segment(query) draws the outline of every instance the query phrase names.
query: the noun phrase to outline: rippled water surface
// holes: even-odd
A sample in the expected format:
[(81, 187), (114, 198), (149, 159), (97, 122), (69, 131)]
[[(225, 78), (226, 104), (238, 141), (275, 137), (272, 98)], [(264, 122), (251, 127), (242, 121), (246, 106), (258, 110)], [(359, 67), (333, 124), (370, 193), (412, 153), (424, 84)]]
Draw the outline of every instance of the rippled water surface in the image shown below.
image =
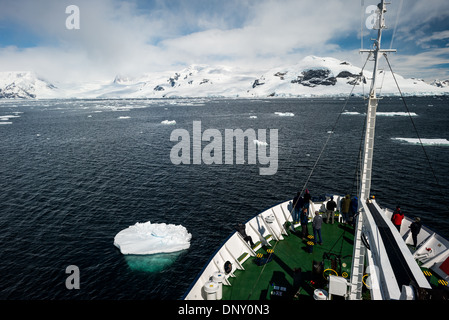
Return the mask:
[[(51, 101), (4, 101), (0, 103), (0, 227), (0, 299), (180, 299), (210, 256), (234, 229), (236, 223), (245, 221), (264, 209), (291, 198), (303, 185), (345, 102), (338, 99), (276, 99), (270, 100), (175, 99), (171, 100), (73, 100)], [(421, 147), (411, 142), (416, 136), (408, 116), (391, 114), (406, 111), (399, 98), (386, 98), (380, 102), (377, 123), (372, 191), (381, 205), (392, 207), (400, 203), (407, 215), (420, 215), (427, 226), (449, 238), (448, 199), (441, 198)], [(176, 143), (169, 140), (173, 129), (185, 129), (191, 133), (194, 121), (201, 121), (202, 130), (212, 128), (224, 133), (225, 129), (278, 129), (278, 169), (275, 175), (259, 176), (260, 163), (253, 165), (174, 165), (170, 159), (170, 151)], [(344, 194), (354, 191), (354, 175), (364, 121), (365, 101), (353, 97), (345, 107), (326, 149), (308, 185), (312, 194)], [(158, 223), (183, 224), (192, 235), (191, 248), (178, 253), (152, 256), (123, 256), (113, 244), (114, 235), (134, 223), (147, 221)], [(410, 111), (417, 114), (413, 118), (422, 138), (449, 140), (449, 98), (445, 97), (407, 98)], [(443, 194), (449, 193), (449, 144), (425, 146)], [(67, 290), (65, 283), (68, 276), (65, 272), (68, 265), (76, 265), (80, 271), (80, 290)], [(161, 124), (165, 120), (175, 120), (177, 124)]]

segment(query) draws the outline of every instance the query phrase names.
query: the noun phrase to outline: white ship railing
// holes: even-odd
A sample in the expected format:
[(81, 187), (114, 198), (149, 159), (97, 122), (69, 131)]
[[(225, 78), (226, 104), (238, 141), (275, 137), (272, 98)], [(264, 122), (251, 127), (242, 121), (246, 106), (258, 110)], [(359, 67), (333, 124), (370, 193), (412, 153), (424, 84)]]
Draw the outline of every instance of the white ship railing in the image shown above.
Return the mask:
[[(186, 300), (203, 300), (207, 299), (207, 294), (203, 288), (217, 273), (223, 274), (222, 281), (223, 285), (231, 285), (229, 281), (229, 277), (235, 277), (234, 270), (244, 270), (243, 263), (250, 257), (256, 255), (256, 251), (263, 245), (270, 246), (272, 241), (282, 241), (287, 233), (286, 226), (286, 222), (293, 223), (291, 212), (292, 200), (288, 200), (266, 210), (260, 213), (245, 223), (246, 231), (247, 235), (251, 237), (256, 245), (252, 248), (238, 232), (234, 232), (214, 254), (187, 293), (184, 298)], [(309, 219), (311, 219), (315, 211), (323, 208), (323, 202), (310, 203)], [(231, 272), (225, 273), (225, 262), (230, 262), (232, 266)], [(336, 202), (339, 203), (341, 197), (336, 197)]]

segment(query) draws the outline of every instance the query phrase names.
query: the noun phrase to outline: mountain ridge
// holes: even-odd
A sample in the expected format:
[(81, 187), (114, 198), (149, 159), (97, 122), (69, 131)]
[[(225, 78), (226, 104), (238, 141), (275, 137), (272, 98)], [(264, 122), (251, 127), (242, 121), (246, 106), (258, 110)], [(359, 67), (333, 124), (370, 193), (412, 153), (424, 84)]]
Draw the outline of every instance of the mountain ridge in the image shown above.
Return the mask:
[[(235, 98), (292, 97), (347, 96), (351, 91), (353, 95), (363, 95), (369, 91), (371, 74), (370, 70), (362, 70), (348, 62), (330, 57), (307, 56), (296, 64), (268, 69), (263, 72), (248, 72), (236, 67), (195, 64), (174, 72), (145, 73), (136, 77), (125, 75), (116, 75), (112, 81), (105, 83), (91, 83), (66, 86), (56, 86), (32, 72), (0, 72), (0, 98), (15, 99), (92, 98), (133, 98), (212, 97)], [(449, 80), (435, 80), (428, 84), (424, 80), (413, 78), (408, 79), (394, 73), (403, 93), (407, 95), (432, 95), (449, 94)], [(381, 71), (382, 95), (398, 95), (399, 92), (390, 71)]]

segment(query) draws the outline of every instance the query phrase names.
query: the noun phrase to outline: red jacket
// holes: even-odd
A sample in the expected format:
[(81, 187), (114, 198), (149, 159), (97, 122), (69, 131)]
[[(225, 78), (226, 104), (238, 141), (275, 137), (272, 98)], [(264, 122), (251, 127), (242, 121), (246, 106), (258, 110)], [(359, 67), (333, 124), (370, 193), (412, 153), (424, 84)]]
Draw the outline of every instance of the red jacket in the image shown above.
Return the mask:
[(396, 211), (395, 209), (395, 213), (394, 211), (392, 218), (392, 221), (394, 225), (401, 225), (402, 221), (404, 217), (404, 214), (400, 211)]

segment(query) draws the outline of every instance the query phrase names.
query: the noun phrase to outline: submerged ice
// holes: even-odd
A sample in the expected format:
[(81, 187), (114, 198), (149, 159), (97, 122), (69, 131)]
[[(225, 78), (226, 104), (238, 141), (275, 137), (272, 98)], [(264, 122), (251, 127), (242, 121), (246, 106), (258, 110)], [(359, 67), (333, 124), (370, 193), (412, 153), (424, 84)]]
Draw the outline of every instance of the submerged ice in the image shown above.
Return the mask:
[(183, 252), (182, 250), (177, 252), (167, 253), (162, 253), (147, 255), (125, 255), (124, 257), (127, 264), (131, 270), (136, 271), (154, 273), (160, 272), (162, 271), (174, 263)]
[(146, 255), (160, 253), (168, 253), (188, 249), (190, 246), (191, 235), (183, 225), (164, 224), (166, 223), (153, 224), (149, 221), (144, 223), (137, 223), (119, 232), (114, 239), (114, 245), (119, 248), (122, 254)]

